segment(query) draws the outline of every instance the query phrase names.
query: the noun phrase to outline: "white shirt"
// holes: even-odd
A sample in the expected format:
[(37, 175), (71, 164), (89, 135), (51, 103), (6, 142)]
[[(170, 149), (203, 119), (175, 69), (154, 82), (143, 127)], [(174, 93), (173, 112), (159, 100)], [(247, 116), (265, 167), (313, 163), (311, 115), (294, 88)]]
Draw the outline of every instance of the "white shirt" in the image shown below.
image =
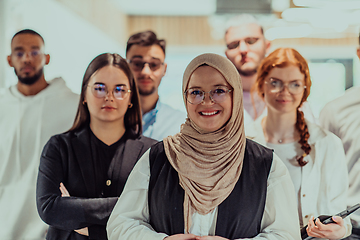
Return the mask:
[[(120, 197), (111, 214), (107, 224), (107, 231), (109, 240), (124, 240), (128, 239), (147, 240), (160, 240), (168, 236), (163, 233), (158, 233), (154, 231), (149, 223), (148, 196), (148, 188), (150, 176), (149, 157), (149, 149), (142, 157), (135, 166), (128, 179), (123, 192)], [(296, 208), (296, 201), (293, 186), (288, 172), (285, 166), (277, 156), (273, 154), (273, 161), (268, 179), (267, 193), (264, 213), (261, 224), (261, 233), (251, 239), (270, 239), (277, 240), (281, 239), (286, 240), (297, 239), (301, 239), (300, 235), (298, 218)], [(216, 226), (217, 208), (207, 215), (201, 215), (195, 212), (192, 217), (192, 225), (189, 232), (201, 236), (214, 235)]]
[(143, 122), (143, 135), (147, 137), (152, 138), (156, 140), (161, 141), (167, 136), (174, 135), (180, 131), (181, 124), (185, 122), (187, 116), (184, 112), (175, 109), (166, 104), (162, 103), (158, 100), (155, 108), (148, 112), (144, 114), (142, 118)]
[(13, 86), (3, 92), (0, 96), (0, 199), (0, 240), (29, 239), (30, 240), (44, 239), (47, 226), (40, 218), (37, 212), (36, 204), (35, 189), (40, 157), (41, 152), (45, 144), (52, 135), (68, 130), (71, 127), (74, 120), (79, 99), (78, 95), (73, 93), (67, 88), (63, 79), (58, 78), (48, 82), (49, 84), (44, 90), (33, 96), (25, 96), (18, 91), (16, 86)]
[[(347, 90), (344, 95), (327, 104), (321, 112), (320, 115), (320, 122), (323, 127), (338, 136), (341, 140), (345, 151), (349, 177), (349, 187), (347, 205), (350, 206), (360, 203), (360, 87), (353, 87)], [(360, 209), (349, 216), (357, 228), (360, 227)]]
[[(310, 136), (308, 142), (313, 150), (303, 159), (309, 162), (302, 168), (301, 177), (301, 194), (300, 203), (302, 215), (301, 217), (304, 224), (306, 224), (311, 216), (316, 217), (320, 215), (334, 215), (346, 209), (346, 204), (348, 185), (348, 177), (344, 153), (340, 139), (330, 132), (306, 120)], [(262, 119), (258, 119), (254, 124), (247, 129), (247, 136), (261, 144), (266, 144), (264, 135), (261, 124)], [(344, 219), (346, 230), (346, 236), (350, 235), (352, 227), (348, 217)]]

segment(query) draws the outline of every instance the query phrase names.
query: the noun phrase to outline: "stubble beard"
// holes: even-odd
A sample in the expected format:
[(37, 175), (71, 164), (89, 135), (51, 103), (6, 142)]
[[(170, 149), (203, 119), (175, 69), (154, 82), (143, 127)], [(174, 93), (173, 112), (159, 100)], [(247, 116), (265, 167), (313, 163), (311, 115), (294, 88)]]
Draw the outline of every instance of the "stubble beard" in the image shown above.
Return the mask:
[(43, 68), (42, 68), (32, 76), (30, 77), (23, 77), (19, 76), (19, 75), (16, 70), (15, 68), (14, 70), (16, 75), (17, 75), (19, 82), (21, 82), (23, 84), (28, 85), (32, 85), (38, 81), (43, 74)]
[(139, 88), (139, 94), (142, 96), (148, 96), (153, 94), (156, 90), (156, 89), (157, 88), (153, 87), (149, 90), (143, 90)]

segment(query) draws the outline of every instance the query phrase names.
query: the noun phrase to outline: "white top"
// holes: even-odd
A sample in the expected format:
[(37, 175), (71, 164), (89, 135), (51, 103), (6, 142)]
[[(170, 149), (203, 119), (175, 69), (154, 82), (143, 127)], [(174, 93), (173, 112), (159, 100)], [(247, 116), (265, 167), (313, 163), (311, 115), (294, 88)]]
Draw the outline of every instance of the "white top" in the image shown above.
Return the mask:
[(35, 192), (40, 155), (44, 145), (52, 135), (68, 130), (71, 127), (74, 120), (79, 99), (78, 95), (73, 93), (67, 88), (63, 79), (58, 78), (48, 82), (50, 85), (36, 95), (32, 96), (24, 96), (18, 91), (16, 86), (13, 86), (1, 93), (0, 98), (0, 201), (0, 239), (20, 239), (22, 240), (27, 239), (31, 240), (44, 239), (47, 226), (40, 218), (37, 213)]
[[(347, 205), (350, 206), (360, 203), (360, 128), (360, 87), (352, 87), (351, 89), (347, 90), (343, 96), (327, 104), (321, 112), (320, 115), (320, 122), (322, 126), (337, 135), (341, 140), (345, 151), (349, 177), (349, 184), (348, 199)], [(360, 227), (360, 209), (349, 216), (354, 222), (355, 226)]]
[[(158, 233), (153, 230), (149, 223), (148, 196), (148, 186), (150, 177), (149, 156), (149, 149), (142, 157), (135, 166), (128, 179), (123, 192), (120, 197), (111, 214), (107, 224), (107, 231), (109, 240), (124, 240), (128, 239), (147, 240), (160, 240), (168, 236), (163, 233)], [(273, 161), (268, 180), (267, 193), (264, 213), (261, 224), (261, 233), (251, 239), (263, 239), (284, 240), (301, 239), (296, 208), (296, 201), (293, 186), (288, 172), (285, 166), (277, 156), (273, 154)], [(201, 215), (195, 212), (192, 218), (192, 225), (189, 232), (199, 236), (214, 235), (216, 225), (217, 209), (206, 215)]]
[[(320, 215), (334, 215), (346, 209), (346, 203), (348, 184), (348, 177), (346, 164), (344, 160), (345, 156), (340, 139), (328, 131), (323, 129), (317, 125), (306, 120), (310, 136), (308, 142), (312, 149), (309, 155), (304, 158), (305, 161), (310, 161), (302, 168), (301, 185), (301, 196), (300, 203), (302, 215), (301, 217), (304, 224), (306, 224), (311, 216), (316, 217)], [(266, 144), (264, 135), (261, 124), (262, 119), (258, 119), (252, 126), (247, 129), (247, 136), (261, 144)], [(351, 231), (351, 225), (349, 217), (344, 219), (347, 231), (346, 236), (350, 235)]]
[(181, 124), (185, 122), (187, 114), (179, 110), (175, 109), (168, 105), (163, 103), (158, 100), (155, 108), (148, 112), (144, 114), (142, 118), (143, 122), (143, 135), (147, 137), (152, 138), (156, 140), (161, 141), (167, 136), (174, 135), (180, 131)]
[[(302, 215), (301, 208), (300, 203), (301, 205), (301, 184), (302, 172), (301, 174), (302, 169), (300, 168), (296, 159), (296, 156), (302, 155), (303, 151), (300, 146), (297, 142), (281, 144), (275, 144), (266, 142), (266, 146), (270, 148), (270, 149), (274, 149), (275, 154), (281, 159), (289, 171), (294, 187), (298, 204), (298, 212), (301, 217)], [(300, 226), (303, 226), (302, 218), (299, 219), (300, 222)]]

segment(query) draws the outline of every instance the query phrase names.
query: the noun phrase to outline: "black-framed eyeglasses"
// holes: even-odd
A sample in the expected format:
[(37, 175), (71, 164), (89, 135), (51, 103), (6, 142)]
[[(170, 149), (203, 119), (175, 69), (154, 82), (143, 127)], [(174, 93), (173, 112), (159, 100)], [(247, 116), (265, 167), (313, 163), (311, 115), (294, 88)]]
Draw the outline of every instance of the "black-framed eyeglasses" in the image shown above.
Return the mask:
[(295, 80), (288, 83), (285, 83), (281, 80), (274, 78), (270, 78), (269, 80), (264, 83), (267, 83), (269, 85), (270, 89), (271, 92), (276, 93), (283, 91), (285, 87), (288, 89), (289, 93), (294, 94), (294, 95), (302, 93), (305, 88), (306, 90), (306, 87), (303, 82), (299, 80)]
[[(92, 94), (97, 98), (102, 98), (106, 97), (109, 92), (107, 86), (104, 84), (100, 83), (96, 83), (92, 85), (90, 86), (91, 85), (86, 86), (91, 88), (91, 90)], [(116, 85), (112, 90), (113, 97), (117, 99), (121, 100), (125, 98), (127, 94), (131, 92), (132, 91), (125, 86), (121, 85)]]
[(244, 41), (247, 46), (252, 45), (256, 43), (260, 38), (253, 37), (249, 37), (242, 40), (239, 40), (231, 42), (232, 43), (227, 44), (227, 48), (231, 50), (232, 49), (233, 49), (237, 48), (240, 44), (241, 41)]
[(142, 71), (143, 67), (144, 69), (145, 64), (148, 64), (149, 68), (153, 71), (155, 71), (159, 69), (163, 64), (164, 66), (164, 62), (162, 62), (158, 59), (154, 59), (149, 62), (144, 61), (140, 59), (130, 59), (132, 60), (128, 60), (128, 62), (130, 66), (133, 71)]
[(220, 103), (226, 100), (229, 96), (229, 94), (232, 90), (225, 86), (219, 86), (207, 92), (204, 91), (198, 88), (191, 88), (187, 89), (184, 93), (186, 99), (189, 103), (194, 104), (194, 105), (199, 104), (204, 100), (206, 92), (207, 93), (208, 93), (211, 100), (215, 103)]

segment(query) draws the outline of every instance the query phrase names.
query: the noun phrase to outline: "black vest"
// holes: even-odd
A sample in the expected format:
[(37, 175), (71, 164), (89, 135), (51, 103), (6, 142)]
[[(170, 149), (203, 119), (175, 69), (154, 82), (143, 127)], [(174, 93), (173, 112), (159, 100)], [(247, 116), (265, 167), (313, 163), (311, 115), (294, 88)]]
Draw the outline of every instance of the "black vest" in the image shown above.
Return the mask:
[[(273, 151), (256, 143), (251, 140), (247, 139), (246, 144), (243, 166), (240, 177), (232, 192), (218, 207), (218, 214), (215, 235), (229, 239), (246, 238), (250, 238), (254, 237), (260, 233), (261, 222), (265, 206), (267, 187), (267, 181), (272, 162)], [(148, 196), (150, 223), (155, 231), (165, 233), (169, 235), (184, 233), (184, 216), (183, 211), (184, 191), (179, 184), (178, 174), (169, 162), (166, 156), (163, 143), (160, 142), (151, 148), (150, 155), (150, 178)]]

